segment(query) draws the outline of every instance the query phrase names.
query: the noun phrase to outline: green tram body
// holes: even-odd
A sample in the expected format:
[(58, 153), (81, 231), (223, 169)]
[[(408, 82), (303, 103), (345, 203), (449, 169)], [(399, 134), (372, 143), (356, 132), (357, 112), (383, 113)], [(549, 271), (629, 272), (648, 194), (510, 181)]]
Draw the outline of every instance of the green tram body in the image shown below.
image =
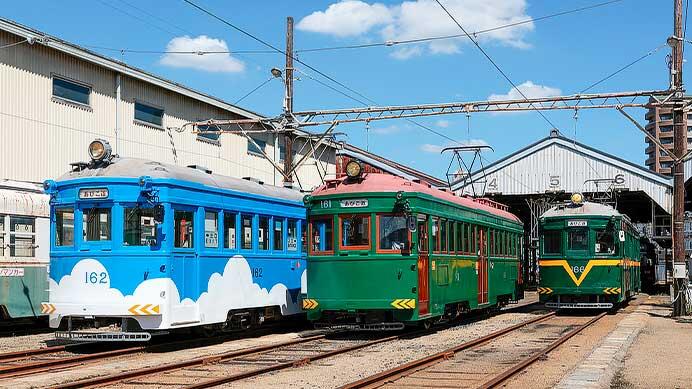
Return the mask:
[[(307, 295), (303, 302), (309, 319), (319, 325), (333, 327), (341, 325), (367, 330), (401, 329), (406, 325), (422, 324), (428, 325), (435, 320), (456, 316), (465, 311), (507, 304), (523, 297), (521, 285), (519, 256), (521, 251), (523, 226), (517, 218), (507, 212), (494, 209), (504, 206), (485, 200), (462, 199), (471, 206), (463, 206), (455, 202), (461, 199), (453, 194), (384, 174), (368, 174), (359, 181), (337, 180), (326, 184), (326, 189), (305, 198), (308, 211), (308, 244)], [(368, 237), (367, 242), (348, 243), (354, 230), (357, 236)], [(410, 243), (391, 245), (392, 235)], [(499, 217), (493, 211), (511, 216)]]
[(540, 237), (539, 284), (538, 291), (541, 301), (551, 308), (610, 308), (628, 299), (639, 292), (641, 288), (640, 273), (640, 249), (639, 234), (626, 215), (621, 214), (608, 205), (586, 202), (582, 204), (563, 204), (549, 210), (541, 216), (539, 221)]

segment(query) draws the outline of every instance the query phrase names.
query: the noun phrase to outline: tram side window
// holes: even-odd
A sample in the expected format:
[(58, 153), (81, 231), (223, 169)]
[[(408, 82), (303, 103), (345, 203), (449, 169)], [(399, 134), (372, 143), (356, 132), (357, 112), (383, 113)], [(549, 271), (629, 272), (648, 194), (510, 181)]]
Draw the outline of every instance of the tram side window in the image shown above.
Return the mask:
[(9, 236), (10, 252), (10, 257), (33, 257), (35, 249), (35, 219), (31, 217), (10, 216), (10, 232)]
[(241, 217), (242, 234), (241, 237), (241, 248), (244, 250), (252, 250), (253, 246), (253, 241), (252, 243), (253, 236), (252, 232), (253, 216), (244, 214)]
[(273, 250), (278, 251), (284, 251), (283, 240), (283, 235), (284, 219), (275, 217), (273, 220)]
[(328, 219), (322, 219), (312, 220), (310, 223), (310, 231), (309, 235), (310, 243), (310, 253), (329, 253), (333, 251), (333, 222), (331, 218)]
[(575, 228), (568, 231), (568, 250), (573, 251), (584, 251), (588, 250), (589, 228)]
[(307, 225), (306, 221), (302, 220), (300, 221), (301, 233), (301, 252), (303, 253), (307, 253), (308, 251), (308, 242), (309, 244), (308, 236), (308, 232)]
[(340, 245), (345, 248), (367, 248), (371, 245), (369, 241), (370, 235), (370, 215), (340, 215), (341, 240)]
[(550, 255), (558, 255), (562, 253), (562, 248), (561, 231), (557, 230), (545, 230), (543, 235), (543, 239), (544, 253)]
[(72, 246), (74, 243), (74, 210), (71, 208), (58, 208), (55, 212), (55, 246)]
[(85, 241), (111, 241), (111, 210), (108, 208), (91, 208), (89, 209), (84, 209), (83, 214), (83, 236)]
[(260, 216), (258, 226), (258, 250), (269, 250), (269, 218), (265, 216)]
[(406, 217), (402, 215), (378, 215), (379, 220), (378, 221), (379, 226), (378, 237), (378, 249), (383, 250), (407, 251), (410, 247), (409, 236), (407, 226)]
[(447, 220), (440, 220), (440, 251), (443, 252), (447, 252), (448, 248), (448, 244), (447, 240), (448, 236), (448, 224)]
[(6, 254), (4, 252), (5, 250), (5, 220), (4, 222), (5, 216), (0, 214), (0, 257), (2, 257)]
[(464, 223), (456, 223), (456, 229), (455, 233), (456, 239), (456, 250), (458, 254), (465, 252), (465, 238), (464, 240), (465, 227)]
[(234, 213), (224, 212), (224, 248), (229, 249), (236, 249), (236, 214)]
[(595, 254), (603, 254), (610, 255), (615, 254), (616, 251), (614, 231), (610, 228), (596, 230), (596, 235)]
[(296, 220), (288, 219), (287, 224), (287, 247), (288, 251), (298, 251), (298, 239), (297, 224)]
[(147, 208), (131, 207), (124, 209), (124, 239), (123, 244), (126, 246), (145, 246), (157, 240), (157, 229), (154, 220), (154, 208)]
[(175, 247), (180, 248), (193, 248), (194, 243), (194, 212), (190, 211), (183, 211), (177, 210), (174, 212), (175, 236)]
[(205, 211), (205, 247), (210, 248), (218, 248), (218, 217), (217, 212), (211, 211)]
[(431, 238), (434, 246), (434, 252), (439, 252), (440, 250), (439, 227), (439, 220), (436, 216), (431, 218), (432, 222), (432, 234)]

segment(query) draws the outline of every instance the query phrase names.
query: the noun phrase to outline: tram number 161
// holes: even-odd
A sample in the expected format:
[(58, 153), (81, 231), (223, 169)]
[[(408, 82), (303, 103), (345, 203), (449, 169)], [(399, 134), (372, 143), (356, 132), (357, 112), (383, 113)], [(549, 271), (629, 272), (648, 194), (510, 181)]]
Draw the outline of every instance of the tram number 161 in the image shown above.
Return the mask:
[(105, 272), (99, 272), (101, 273), (93, 272), (85, 272), (85, 283), (88, 284), (106, 284), (108, 281), (108, 274)]

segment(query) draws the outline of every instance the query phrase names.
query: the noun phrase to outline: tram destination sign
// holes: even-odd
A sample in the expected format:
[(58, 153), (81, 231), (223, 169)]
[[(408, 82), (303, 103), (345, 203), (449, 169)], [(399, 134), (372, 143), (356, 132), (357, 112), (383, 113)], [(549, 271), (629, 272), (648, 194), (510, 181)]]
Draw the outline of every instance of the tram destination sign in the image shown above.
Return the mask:
[(350, 200), (341, 200), (340, 203), (340, 207), (343, 208), (359, 208), (368, 207), (368, 200), (366, 199), (352, 199)]
[(569, 227), (586, 227), (587, 225), (587, 220), (568, 220), (567, 225)]
[(0, 277), (22, 277), (24, 276), (25, 272), (24, 268), (0, 268)]
[(99, 199), (108, 198), (109, 192), (107, 188), (85, 188), (79, 190), (79, 199)]

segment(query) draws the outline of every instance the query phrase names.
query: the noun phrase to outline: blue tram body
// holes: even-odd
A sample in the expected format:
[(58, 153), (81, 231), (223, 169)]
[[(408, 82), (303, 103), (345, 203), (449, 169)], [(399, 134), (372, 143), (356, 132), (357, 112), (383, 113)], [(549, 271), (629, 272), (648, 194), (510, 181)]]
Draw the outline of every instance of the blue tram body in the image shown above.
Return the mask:
[[(57, 180), (45, 182), (46, 191), (51, 195), (51, 242), (48, 310), (52, 328), (72, 318), (121, 318), (124, 329), (115, 339), (123, 340), (148, 339), (151, 331), (200, 326), (211, 327), (245, 326), (272, 318), (300, 313), (300, 292), (305, 289), (306, 271), (305, 253), (300, 243), (305, 221), (305, 209), (300, 192), (245, 180), (221, 176), (196, 168), (173, 166), (140, 159), (116, 159), (79, 166)], [(76, 335), (70, 331), (57, 336), (84, 339), (109, 339), (113, 336)]]

